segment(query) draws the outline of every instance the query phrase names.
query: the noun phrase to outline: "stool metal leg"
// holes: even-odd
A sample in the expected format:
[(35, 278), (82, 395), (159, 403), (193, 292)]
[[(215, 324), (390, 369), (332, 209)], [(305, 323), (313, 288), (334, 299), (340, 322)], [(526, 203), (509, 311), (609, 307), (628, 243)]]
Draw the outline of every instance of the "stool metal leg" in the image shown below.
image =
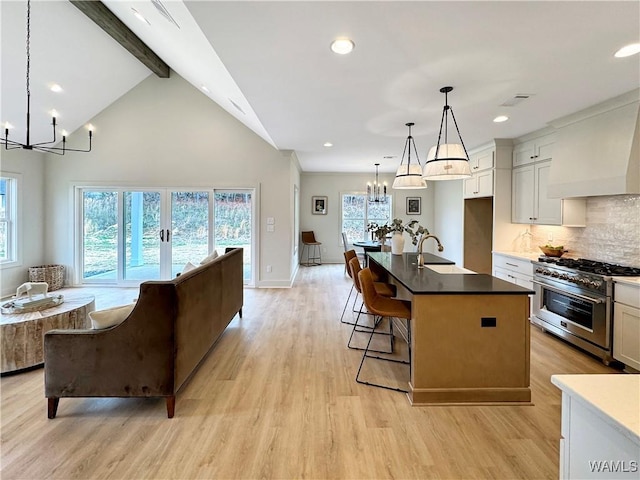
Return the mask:
[[(369, 349), (376, 328), (381, 322), (384, 317), (377, 317), (372, 330), (366, 347), (363, 354), (356, 376), (356, 382), (362, 384), (386, 389), (399, 392), (408, 393), (408, 390), (402, 389), (395, 387), (360, 380), (360, 374), (366, 358), (383, 360), (395, 363), (409, 364), (410, 374), (411, 376), (411, 356), (410, 335), (410, 331), (408, 328), (409, 344), (409, 359), (408, 361), (392, 359), (378, 356), (368, 355), (368, 352), (372, 352), (374, 351)], [(392, 324), (392, 319), (388, 317), (390, 323)], [(389, 327), (392, 331), (392, 326)]]

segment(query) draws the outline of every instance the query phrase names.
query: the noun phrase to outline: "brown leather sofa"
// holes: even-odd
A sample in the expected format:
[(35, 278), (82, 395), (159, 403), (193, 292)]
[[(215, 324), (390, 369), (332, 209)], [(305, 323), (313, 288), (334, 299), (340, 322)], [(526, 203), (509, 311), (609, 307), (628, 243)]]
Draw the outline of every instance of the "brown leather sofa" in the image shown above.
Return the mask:
[(242, 248), (234, 249), (206, 264), (168, 281), (149, 281), (141, 284), (138, 300), (128, 317), (119, 325), (101, 330), (51, 330), (44, 335), (45, 395), (48, 401), (48, 418), (55, 418), (60, 397), (165, 397), (168, 417), (173, 418), (176, 394), (194, 372), (237, 313), (242, 317), (243, 293), (243, 261)]

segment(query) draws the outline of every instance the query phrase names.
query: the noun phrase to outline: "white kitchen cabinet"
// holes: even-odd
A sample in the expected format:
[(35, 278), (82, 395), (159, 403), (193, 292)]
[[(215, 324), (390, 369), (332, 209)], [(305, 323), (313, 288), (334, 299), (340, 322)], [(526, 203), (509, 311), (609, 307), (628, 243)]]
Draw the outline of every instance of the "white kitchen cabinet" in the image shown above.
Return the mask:
[(562, 400), (559, 479), (599, 479), (639, 479), (640, 464), (640, 415), (638, 407), (640, 400), (640, 375), (588, 374), (578, 375), (551, 375), (551, 382), (562, 391)]
[[(530, 260), (497, 253), (493, 253), (493, 276), (517, 285), (533, 290), (533, 265)], [(534, 302), (530, 302), (531, 310)]]
[(490, 169), (494, 167), (494, 163), (495, 151), (492, 147), (469, 155), (469, 160), (470, 168), (472, 173)]
[(514, 168), (512, 172), (512, 223), (518, 223), (552, 225), (584, 226), (586, 221), (586, 211), (584, 199), (553, 199), (547, 197), (549, 173), (551, 166), (551, 160), (547, 160), (520, 167)]
[(473, 173), (471, 177), (464, 180), (464, 198), (477, 198), (493, 196), (494, 188), (494, 171), (492, 170), (484, 170)]
[(552, 159), (553, 147), (555, 139), (555, 134), (549, 134), (519, 144), (514, 146), (513, 155), (513, 167), (517, 167), (533, 163)]
[(614, 284), (613, 327), (613, 357), (627, 366), (637, 371), (640, 371), (640, 283), (636, 285), (629, 284), (616, 281)]

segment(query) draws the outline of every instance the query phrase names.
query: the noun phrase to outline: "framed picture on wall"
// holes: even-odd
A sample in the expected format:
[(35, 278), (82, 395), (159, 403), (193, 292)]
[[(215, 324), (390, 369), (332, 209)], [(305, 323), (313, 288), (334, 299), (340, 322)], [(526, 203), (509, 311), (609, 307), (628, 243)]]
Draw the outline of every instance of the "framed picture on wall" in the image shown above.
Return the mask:
[(411, 215), (421, 215), (421, 197), (406, 197), (406, 214)]
[(312, 214), (319, 215), (327, 215), (327, 204), (328, 200), (327, 196), (312, 196)]

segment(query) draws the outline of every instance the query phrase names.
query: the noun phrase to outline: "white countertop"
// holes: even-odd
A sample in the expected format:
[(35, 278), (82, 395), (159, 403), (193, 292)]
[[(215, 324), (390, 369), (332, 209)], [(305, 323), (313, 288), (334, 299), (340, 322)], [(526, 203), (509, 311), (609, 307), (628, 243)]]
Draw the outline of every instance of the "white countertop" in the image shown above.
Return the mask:
[(605, 421), (611, 425), (640, 447), (640, 374), (580, 374), (578, 375), (551, 375), (551, 382), (561, 390), (582, 403)]
[(543, 254), (540, 252), (524, 252), (502, 251), (498, 251), (496, 250), (491, 253), (512, 257), (517, 259), (532, 260), (537, 260)]
[(640, 277), (619, 277), (613, 276), (615, 277), (612, 277), (614, 282), (619, 283), (624, 283), (640, 287)]

